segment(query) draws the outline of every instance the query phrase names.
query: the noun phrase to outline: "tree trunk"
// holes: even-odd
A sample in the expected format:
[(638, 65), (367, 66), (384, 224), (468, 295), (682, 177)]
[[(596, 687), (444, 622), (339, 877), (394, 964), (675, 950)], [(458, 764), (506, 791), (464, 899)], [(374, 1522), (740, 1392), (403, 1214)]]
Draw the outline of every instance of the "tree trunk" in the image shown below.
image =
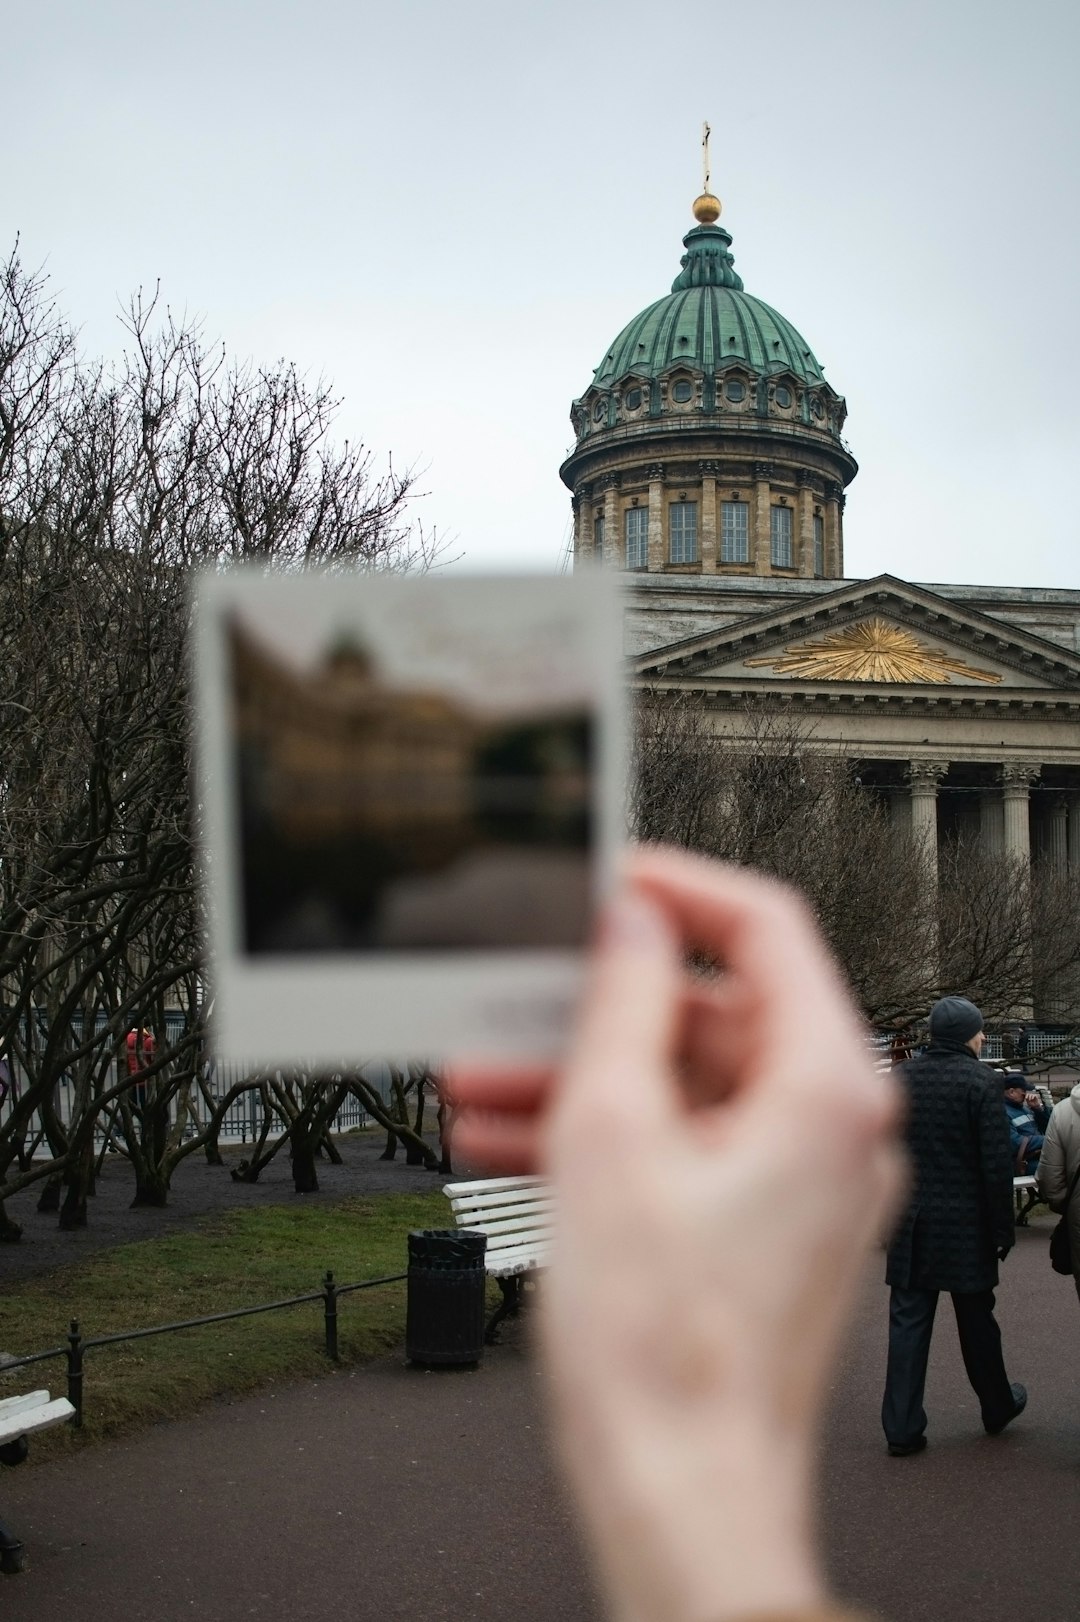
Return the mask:
[(299, 1116), (290, 1127), (290, 1152), (295, 1193), (300, 1194), (318, 1192), (319, 1187), (315, 1151), (309, 1124)]
[[(417, 1102), (413, 1126), (413, 1131), (418, 1139), (422, 1141), (425, 1111), (425, 1086), (423, 1077), (419, 1077), (416, 1082), (417, 1090)], [(418, 1145), (408, 1144), (406, 1148), (406, 1164), (413, 1165), (426, 1163), (427, 1159)]]
[(136, 1172), (136, 1191), (129, 1208), (164, 1208), (167, 1204), (169, 1188), (169, 1179), (167, 1174), (163, 1174), (160, 1167), (152, 1166)]
[(342, 1157), (330, 1135), (326, 1132), (321, 1141), (321, 1147), (325, 1152), (327, 1158), (332, 1165), (340, 1166), (344, 1163)]
[(59, 1211), (62, 1185), (63, 1181), (62, 1176), (56, 1175), (46, 1179), (39, 1197), (36, 1208), (39, 1213), (55, 1213)]
[(396, 1159), (398, 1144), (398, 1139), (396, 1134), (392, 1129), (388, 1129), (386, 1146), (383, 1152), (379, 1158), (385, 1161), (392, 1161)]
[(451, 1150), (454, 1109), (444, 1093), (444, 1084), (440, 1083), (438, 1091), (438, 1105), (437, 1114), (440, 1155), (438, 1169), (441, 1174), (453, 1176)]
[(16, 1243), (21, 1239), (22, 1233), (21, 1225), (8, 1217), (3, 1203), (0, 1201), (0, 1243)]
[(71, 1231), (86, 1227), (88, 1222), (87, 1207), (87, 1190), (85, 1181), (76, 1174), (67, 1182), (65, 1195), (60, 1208), (58, 1225), (61, 1231)]
[(59, 1210), (59, 1228), (63, 1231), (69, 1231), (87, 1226), (87, 1198), (93, 1187), (93, 1174), (94, 1162), (92, 1130), (86, 1130), (81, 1142), (73, 1146), (68, 1165), (64, 1175), (65, 1194)]

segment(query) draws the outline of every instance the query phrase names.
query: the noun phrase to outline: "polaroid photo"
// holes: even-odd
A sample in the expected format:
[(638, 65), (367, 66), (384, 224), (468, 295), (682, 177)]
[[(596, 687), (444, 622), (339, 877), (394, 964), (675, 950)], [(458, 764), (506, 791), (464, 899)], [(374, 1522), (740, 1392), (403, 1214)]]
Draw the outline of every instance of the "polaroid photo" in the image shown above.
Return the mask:
[(343, 1067), (390, 1056), (540, 1058), (559, 1053), (580, 989), (583, 954), (624, 833), (620, 610), (616, 584), (598, 569), (560, 577), (399, 576), (343, 572), (278, 574), (240, 569), (202, 575), (197, 582), (194, 653), (197, 736), (196, 813), (209, 918), (215, 1049), (223, 1059), (251, 1065)]

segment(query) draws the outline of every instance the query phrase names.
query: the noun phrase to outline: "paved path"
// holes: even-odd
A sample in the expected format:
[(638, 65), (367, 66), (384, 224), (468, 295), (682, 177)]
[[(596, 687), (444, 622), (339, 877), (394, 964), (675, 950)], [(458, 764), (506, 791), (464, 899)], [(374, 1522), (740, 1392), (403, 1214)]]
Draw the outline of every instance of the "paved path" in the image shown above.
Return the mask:
[[(214, 1408), (198, 1417), (34, 1468), (0, 1473), (4, 1507), (32, 1550), (32, 1570), (0, 1583), (0, 1613), (13, 1622), (162, 1622), (197, 1616), (201, 1622), (408, 1618), (413, 1622), (590, 1622), (600, 1614), (588, 1590), (569, 1508), (549, 1468), (542, 1411), (542, 1383), (524, 1337), (515, 1329), (478, 1372), (420, 1373), (389, 1361)], [(1015, 1622), (1018, 1615), (1073, 1622), (1080, 1590), (1080, 1311), (1071, 1285), (1048, 1268), (1046, 1217), (1020, 1236), (999, 1298), (1011, 1374), (1031, 1386), (1029, 1410), (1003, 1438), (985, 1438), (962, 1370), (950, 1308), (944, 1301), (928, 1386), (931, 1447), (918, 1458), (890, 1460), (878, 1424), (886, 1296), (876, 1264), (864, 1291), (848, 1357), (837, 1370), (821, 1498), (834, 1578), (845, 1596), (877, 1609), (892, 1622)]]

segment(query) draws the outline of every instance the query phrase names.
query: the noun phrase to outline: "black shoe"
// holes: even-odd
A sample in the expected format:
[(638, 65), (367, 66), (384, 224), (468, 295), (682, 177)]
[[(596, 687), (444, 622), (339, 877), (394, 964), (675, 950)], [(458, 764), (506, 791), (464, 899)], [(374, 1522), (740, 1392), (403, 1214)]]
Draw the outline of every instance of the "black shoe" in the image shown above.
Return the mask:
[(927, 1445), (927, 1438), (924, 1434), (917, 1437), (912, 1441), (907, 1443), (888, 1443), (888, 1456), (898, 1457), (914, 1455), (924, 1450)]
[(1004, 1431), (1007, 1425), (1024, 1411), (1028, 1400), (1028, 1393), (1026, 1387), (1018, 1382), (1012, 1382), (1010, 1387), (1014, 1402), (1013, 1412), (1000, 1422), (992, 1425), (984, 1422), (984, 1427), (988, 1435), (997, 1435)]

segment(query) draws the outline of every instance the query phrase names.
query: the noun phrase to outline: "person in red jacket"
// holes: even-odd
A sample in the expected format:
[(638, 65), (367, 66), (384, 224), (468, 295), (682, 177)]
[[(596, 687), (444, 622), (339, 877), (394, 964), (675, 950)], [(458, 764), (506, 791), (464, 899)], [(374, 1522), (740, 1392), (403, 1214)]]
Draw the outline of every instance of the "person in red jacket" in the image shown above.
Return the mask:
[[(144, 1026), (130, 1030), (126, 1039), (127, 1061), (129, 1078), (139, 1078), (153, 1061), (156, 1050), (156, 1042), (152, 1031)], [(136, 1080), (133, 1091), (135, 1106), (140, 1109), (145, 1108), (146, 1098), (146, 1081)]]

